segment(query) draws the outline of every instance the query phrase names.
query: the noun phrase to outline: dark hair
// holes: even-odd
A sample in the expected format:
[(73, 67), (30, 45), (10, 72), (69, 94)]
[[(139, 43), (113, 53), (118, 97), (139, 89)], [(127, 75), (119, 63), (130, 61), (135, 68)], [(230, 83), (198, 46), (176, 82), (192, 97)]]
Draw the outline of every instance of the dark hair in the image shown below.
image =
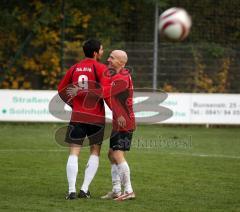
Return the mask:
[(101, 42), (95, 39), (90, 39), (86, 41), (85, 41), (83, 46), (83, 50), (86, 57), (93, 58), (94, 54), (94, 52), (97, 52), (98, 53), (100, 49), (101, 45)]

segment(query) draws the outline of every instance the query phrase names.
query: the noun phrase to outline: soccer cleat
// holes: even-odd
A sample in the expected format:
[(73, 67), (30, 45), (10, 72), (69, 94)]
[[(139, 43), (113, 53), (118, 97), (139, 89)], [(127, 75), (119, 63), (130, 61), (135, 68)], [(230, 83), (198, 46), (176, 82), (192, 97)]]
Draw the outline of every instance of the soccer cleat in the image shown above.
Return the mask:
[(77, 197), (76, 192), (72, 192), (68, 194), (67, 195), (65, 198), (67, 200), (72, 200), (77, 199)]
[(136, 197), (134, 192), (130, 192), (130, 193), (125, 192), (125, 193), (114, 199), (114, 200), (118, 201), (131, 200), (136, 198)]
[(90, 198), (91, 196), (89, 191), (85, 192), (82, 190), (81, 189), (78, 195), (79, 198)]
[(121, 192), (117, 193), (115, 193), (111, 191), (112, 192), (108, 192), (106, 195), (102, 196), (101, 195), (101, 199), (114, 199), (119, 197), (120, 195), (121, 197)]

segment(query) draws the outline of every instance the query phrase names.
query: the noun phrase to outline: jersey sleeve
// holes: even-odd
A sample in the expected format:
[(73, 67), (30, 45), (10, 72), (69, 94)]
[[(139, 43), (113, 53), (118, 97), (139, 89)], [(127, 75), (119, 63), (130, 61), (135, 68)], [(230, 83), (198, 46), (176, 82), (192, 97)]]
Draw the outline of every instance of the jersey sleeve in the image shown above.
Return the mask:
[(126, 112), (127, 112), (126, 108), (128, 107), (126, 102), (121, 101), (121, 99), (124, 94), (125, 97), (125, 93), (128, 91), (129, 85), (129, 79), (130, 78), (121, 76), (112, 81), (112, 86), (110, 96), (110, 101), (112, 109), (112, 110), (117, 117), (123, 116), (126, 117)]
[(126, 90), (129, 86), (128, 80), (123, 78), (121, 79), (114, 80), (112, 83), (111, 90), (111, 91), (109, 95), (111, 96), (115, 96), (121, 93)]
[(102, 96), (100, 97), (104, 98), (105, 101), (108, 106), (111, 110), (115, 110), (116, 114), (122, 114), (125, 112), (123, 108), (119, 108), (119, 106), (116, 100), (117, 99), (119, 94), (127, 90), (129, 86), (128, 79), (124, 78), (121, 78), (113, 79), (110, 77), (106, 75), (103, 79), (101, 84), (102, 86)]
[(62, 100), (66, 103), (71, 106), (72, 105), (71, 98), (67, 95), (66, 90), (70, 85), (71, 87), (72, 81), (72, 74), (74, 70), (74, 66), (72, 66), (66, 73), (58, 85), (58, 93)]
[(120, 74), (115, 75), (111, 76), (110, 70), (106, 70), (101, 84), (103, 89), (102, 94), (103, 98), (108, 98), (116, 95), (122, 92), (129, 87), (129, 81), (128, 77), (125, 77)]

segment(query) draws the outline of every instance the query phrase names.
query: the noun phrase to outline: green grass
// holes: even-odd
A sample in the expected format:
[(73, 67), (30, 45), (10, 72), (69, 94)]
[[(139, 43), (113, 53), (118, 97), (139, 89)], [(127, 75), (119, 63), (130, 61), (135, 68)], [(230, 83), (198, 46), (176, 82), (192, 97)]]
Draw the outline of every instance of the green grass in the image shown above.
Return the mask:
[[(0, 211), (121, 211), (227, 211), (240, 211), (240, 130), (236, 128), (224, 128), (184, 127), (139, 126), (135, 133), (132, 150), (126, 155), (131, 169), (132, 184), (137, 196), (137, 200), (121, 202), (101, 200), (100, 196), (111, 189), (110, 167), (107, 157), (108, 141), (105, 141), (102, 150), (99, 170), (90, 188), (93, 198), (88, 200), (66, 201), (64, 197), (67, 187), (65, 168), (68, 155), (68, 148), (59, 146), (54, 140), (54, 132), (61, 125), (55, 124), (16, 124), (0, 123)], [(88, 159), (89, 148), (83, 148), (80, 158), (77, 187), (81, 187), (85, 165)]]

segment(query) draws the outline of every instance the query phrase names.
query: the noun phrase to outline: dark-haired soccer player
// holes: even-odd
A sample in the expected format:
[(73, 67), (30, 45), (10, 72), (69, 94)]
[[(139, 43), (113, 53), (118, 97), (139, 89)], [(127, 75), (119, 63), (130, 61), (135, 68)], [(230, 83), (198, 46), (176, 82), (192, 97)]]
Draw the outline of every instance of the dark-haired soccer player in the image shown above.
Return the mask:
[(79, 90), (85, 90), (97, 88), (101, 82), (106, 66), (103, 64), (98, 62), (103, 54), (103, 48), (100, 42), (94, 39), (90, 39), (84, 43), (83, 48), (85, 58), (70, 68), (61, 81), (58, 87), (58, 91), (61, 98), (72, 107), (72, 112), (71, 119), (65, 141), (69, 143), (70, 152), (67, 163), (66, 168), (69, 190), (66, 199), (76, 199), (77, 197), (75, 184), (78, 172), (78, 157), (85, 137), (87, 136), (90, 142), (90, 155), (85, 172), (84, 181), (78, 195), (79, 198), (90, 198), (89, 186), (97, 171), (99, 164), (99, 158), (101, 146), (103, 140), (105, 119), (104, 101), (95, 95), (91, 95), (88, 93), (83, 93), (71, 99), (68, 95), (67, 90), (72, 85), (77, 85)]

